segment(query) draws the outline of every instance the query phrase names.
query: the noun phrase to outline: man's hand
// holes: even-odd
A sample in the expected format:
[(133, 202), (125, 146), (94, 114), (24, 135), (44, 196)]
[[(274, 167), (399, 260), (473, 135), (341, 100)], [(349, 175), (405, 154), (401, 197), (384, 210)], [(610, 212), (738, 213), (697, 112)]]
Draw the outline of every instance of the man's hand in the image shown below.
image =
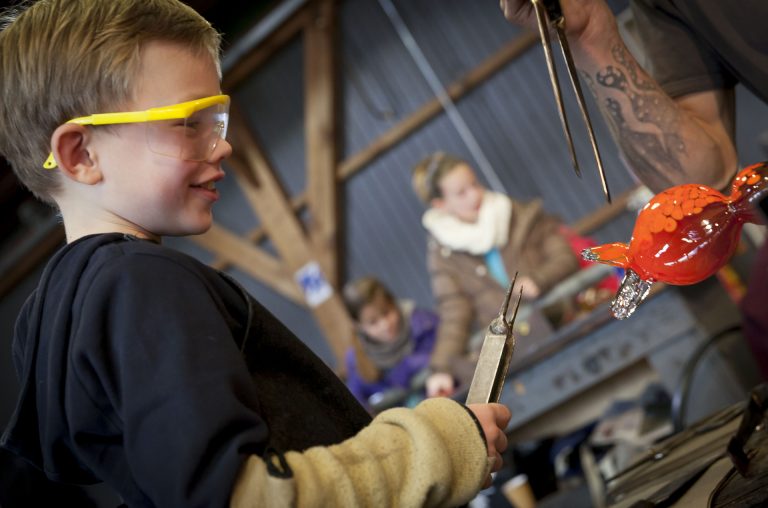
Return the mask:
[[(495, 458), (491, 473), (500, 470), (503, 464), (503, 460), (501, 456), (508, 446), (508, 442), (505, 430), (511, 418), (511, 414), (508, 408), (502, 404), (494, 403), (489, 404), (471, 404), (467, 406), (475, 415), (480, 423), (486, 438), (488, 452), (488, 456)], [(492, 479), (490, 474), (485, 483), (484, 488), (490, 486)]]
[[(566, 20), (565, 31), (574, 50), (581, 46), (598, 44), (604, 46), (618, 37), (618, 31), (613, 13), (604, 0), (560, 0), (561, 9)], [(515, 24), (523, 26), (533, 31), (539, 31), (535, 11), (531, 0), (500, 0), (500, 7), (506, 19)]]

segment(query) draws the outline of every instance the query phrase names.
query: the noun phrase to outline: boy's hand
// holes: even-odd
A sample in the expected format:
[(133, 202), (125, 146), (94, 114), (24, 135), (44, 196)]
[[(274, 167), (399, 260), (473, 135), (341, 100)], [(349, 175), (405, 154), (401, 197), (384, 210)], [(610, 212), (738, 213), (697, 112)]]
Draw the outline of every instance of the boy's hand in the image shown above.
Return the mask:
[[(488, 456), (495, 459), (492, 472), (500, 470), (503, 464), (503, 460), (501, 454), (506, 450), (508, 443), (505, 431), (511, 417), (511, 413), (507, 407), (501, 404), (495, 403), (488, 404), (471, 404), (467, 406), (475, 415), (480, 423), (486, 438), (488, 452)], [(484, 489), (491, 485), (492, 479), (489, 475), (484, 485)]]
[(454, 392), (454, 379), (450, 374), (444, 373), (433, 373), (427, 378), (425, 386), (427, 397), (450, 397)]

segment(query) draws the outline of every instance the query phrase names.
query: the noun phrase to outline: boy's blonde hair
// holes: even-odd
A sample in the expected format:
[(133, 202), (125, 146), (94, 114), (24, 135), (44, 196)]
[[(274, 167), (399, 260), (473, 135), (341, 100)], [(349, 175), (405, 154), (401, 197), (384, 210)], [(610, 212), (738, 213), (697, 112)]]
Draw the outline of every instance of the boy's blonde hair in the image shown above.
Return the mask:
[(210, 55), (219, 66), (220, 35), (209, 23), (190, 7), (177, 0), (40, 0), (35, 2), (26, 2), (0, 14), (0, 151), (9, 161), (18, 177), (38, 198), (55, 205), (53, 197), (59, 187), (59, 172), (46, 170), (42, 166), (50, 150), (51, 135), (58, 126), (75, 117), (114, 110), (132, 98), (135, 79), (139, 71), (141, 50), (147, 43), (160, 40), (182, 44), (203, 55)]
[(443, 177), (460, 164), (468, 164), (465, 160), (450, 154), (440, 151), (438, 151), (427, 157), (420, 162), (413, 168), (412, 177), (412, 185), (415, 192), (422, 202), (428, 206), (433, 199), (443, 197), (439, 185)]

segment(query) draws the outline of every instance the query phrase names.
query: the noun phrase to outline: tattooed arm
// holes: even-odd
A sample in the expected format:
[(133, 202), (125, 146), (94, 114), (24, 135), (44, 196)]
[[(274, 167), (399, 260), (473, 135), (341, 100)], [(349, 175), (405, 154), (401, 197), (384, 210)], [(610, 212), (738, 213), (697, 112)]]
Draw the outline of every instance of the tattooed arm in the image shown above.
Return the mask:
[[(612, 133), (636, 176), (655, 192), (680, 183), (694, 182), (722, 188), (727, 185), (737, 167), (737, 158), (733, 140), (734, 123), (733, 119), (734, 103), (733, 90), (713, 90), (684, 96), (674, 100), (669, 97), (638, 63), (628, 50), (620, 36), (613, 13), (603, 0), (560, 0), (567, 23), (566, 32), (575, 61)], [(535, 29), (535, 17), (529, 0), (500, 0), (506, 19)]]

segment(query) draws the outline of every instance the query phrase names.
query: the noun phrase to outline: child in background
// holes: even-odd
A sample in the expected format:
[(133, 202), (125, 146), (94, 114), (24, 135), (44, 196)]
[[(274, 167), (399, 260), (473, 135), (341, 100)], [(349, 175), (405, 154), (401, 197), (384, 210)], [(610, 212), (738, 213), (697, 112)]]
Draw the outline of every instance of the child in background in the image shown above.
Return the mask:
[[(431, 363), (432, 374), (427, 381), (427, 395), (450, 394), (456, 382), (467, 385), (474, 369), (474, 360), (469, 349), (470, 336), (477, 330), (484, 330), (497, 314), (512, 276), (519, 271), (517, 287), (523, 287), (523, 299), (531, 300), (546, 292), (561, 280), (579, 269), (579, 263), (568, 242), (560, 233), (561, 221), (545, 213), (540, 202), (522, 203), (483, 188), (471, 166), (464, 160), (443, 152), (436, 152), (414, 167), (412, 181), (415, 192), (428, 209), (423, 216), (422, 223), (429, 233), (427, 262), (440, 320), (437, 340)], [(550, 329), (542, 315), (533, 312), (529, 324), (533, 335), (542, 335), (536, 328)]]
[(176, 0), (47, 0), (26, 4), (0, 21), (0, 148), (25, 186), (60, 210), (68, 243), (53, 256), (17, 319), (12, 352), (22, 387), (16, 409), (1, 438), (0, 445), (40, 468), (51, 480), (79, 484), (106, 483), (130, 507), (255, 506), (449, 506), (468, 502), (500, 466), (509, 411), (498, 403), (465, 407), (449, 399), (427, 400), (412, 410), (399, 408), (379, 414), (373, 421), (330, 369), (230, 277), (161, 244), (162, 236), (201, 234), (210, 228), (224, 159), (232, 153), (226, 135), (230, 99), (220, 91), (219, 34), (191, 8)]
[[(343, 290), (343, 296), (346, 306), (356, 325), (358, 343), (346, 352), (347, 385), (354, 396), (370, 410), (374, 405), (372, 397), (385, 397), (388, 392), (405, 394), (418, 388), (413, 385), (428, 366), (435, 340), (438, 320), (437, 315), (425, 309), (417, 308), (412, 300), (396, 300), (382, 282), (373, 277), (363, 277), (348, 283)], [(371, 379), (366, 379), (358, 365), (368, 361), (375, 369)], [(401, 401), (400, 405), (412, 406), (411, 399)]]

